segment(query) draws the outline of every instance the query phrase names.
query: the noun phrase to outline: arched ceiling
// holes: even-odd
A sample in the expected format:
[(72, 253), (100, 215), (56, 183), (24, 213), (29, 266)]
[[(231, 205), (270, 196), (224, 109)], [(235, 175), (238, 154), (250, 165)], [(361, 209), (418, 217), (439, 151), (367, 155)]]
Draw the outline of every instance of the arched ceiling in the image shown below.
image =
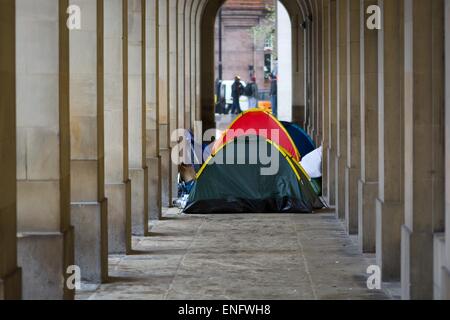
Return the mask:
[[(191, 70), (193, 77), (191, 83), (191, 97), (197, 101), (191, 100), (193, 105), (197, 105), (195, 109), (196, 119), (206, 121), (205, 128), (213, 128), (214, 116), (209, 107), (214, 104), (213, 86), (214, 82), (214, 26), (217, 14), (219, 10), (226, 0), (186, 0), (185, 19), (189, 29), (187, 35), (191, 53), (191, 67), (197, 70)], [(292, 27), (297, 30), (302, 29), (302, 24), (312, 18), (316, 15), (321, 4), (322, 0), (280, 0), (288, 12), (292, 22)], [(298, 35), (293, 34), (293, 41), (297, 44), (292, 47), (299, 49), (303, 46), (302, 38), (299, 31)], [(298, 61), (294, 62), (299, 65)]]
[[(321, 0), (280, 0), (286, 8), (290, 15), (292, 16), (299, 13), (301, 14), (304, 21), (308, 17), (312, 17), (316, 15), (315, 7), (319, 4), (315, 3)], [(216, 15), (219, 9), (227, 0), (195, 0), (200, 2), (203, 4), (199, 7), (203, 9), (202, 16), (207, 15)]]
[[(184, 2), (183, 13), (185, 17), (189, 18), (192, 26), (199, 25), (201, 18), (211, 18), (211, 16), (216, 16), (219, 9), (227, 0), (178, 0), (179, 3)], [(305, 20), (309, 17), (316, 17), (319, 11), (319, 6), (322, 0), (280, 0), (287, 10), (291, 18), (299, 15), (301, 20)]]

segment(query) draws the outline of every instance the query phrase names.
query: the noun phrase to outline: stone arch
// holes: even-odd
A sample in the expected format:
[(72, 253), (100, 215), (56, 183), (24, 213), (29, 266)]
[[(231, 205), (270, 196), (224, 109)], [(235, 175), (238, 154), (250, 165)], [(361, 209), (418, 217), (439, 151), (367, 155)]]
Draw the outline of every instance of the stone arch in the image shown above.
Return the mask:
[[(213, 109), (214, 103), (214, 32), (205, 32), (205, 30), (212, 30), (218, 10), (227, 0), (202, 0), (205, 4), (202, 11), (199, 23), (199, 33), (198, 37), (200, 41), (200, 50), (197, 54), (199, 55), (199, 77), (198, 88), (200, 97), (197, 114), (197, 119), (203, 120), (203, 131), (214, 127), (214, 113)], [(293, 30), (297, 31), (305, 19), (312, 13), (305, 1), (294, 1), (281, 0), (289, 14)], [(298, 32), (293, 32), (292, 38), (294, 51), (303, 48), (303, 36)], [(298, 53), (300, 52), (294, 52), (293, 57), (293, 72), (302, 72), (301, 66), (296, 65), (305, 58)], [(298, 74), (293, 77), (293, 93), (297, 91), (303, 86), (303, 82), (299, 80)], [(294, 98), (293, 105), (299, 100)]]

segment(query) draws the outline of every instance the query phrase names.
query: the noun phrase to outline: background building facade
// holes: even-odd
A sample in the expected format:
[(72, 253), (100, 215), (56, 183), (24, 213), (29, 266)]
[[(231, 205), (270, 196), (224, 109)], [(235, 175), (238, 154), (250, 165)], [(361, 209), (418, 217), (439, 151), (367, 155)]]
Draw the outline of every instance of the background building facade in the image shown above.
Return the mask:
[(220, 68), (222, 68), (222, 80), (232, 80), (238, 74), (244, 82), (250, 80), (252, 76), (256, 77), (258, 86), (260, 90), (268, 90), (270, 87), (270, 83), (267, 78), (268, 74), (274, 67), (274, 49), (275, 38), (274, 34), (269, 35), (269, 30), (272, 26), (275, 30), (275, 21), (272, 20), (275, 15), (276, 9), (274, 0), (228, 0), (219, 11), (216, 19), (215, 30), (215, 65), (216, 79), (220, 78)]

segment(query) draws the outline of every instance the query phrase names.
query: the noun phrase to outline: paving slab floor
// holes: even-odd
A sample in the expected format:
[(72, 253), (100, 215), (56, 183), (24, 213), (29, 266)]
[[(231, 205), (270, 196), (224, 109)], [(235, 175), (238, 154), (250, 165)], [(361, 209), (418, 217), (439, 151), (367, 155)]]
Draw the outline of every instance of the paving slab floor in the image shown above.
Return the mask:
[(374, 264), (374, 256), (360, 254), (355, 239), (348, 236), (343, 227), (332, 212), (309, 215), (287, 215), (283, 214), (247, 215), (181, 215), (172, 209), (165, 213), (163, 220), (152, 223), (151, 237), (134, 237), (133, 242), (134, 253), (128, 256), (110, 256), (109, 263), (110, 282), (97, 286), (84, 285), (76, 299), (143, 299), (147, 300), (176, 299), (184, 300), (199, 299), (287, 299), (291, 300), (312, 299), (390, 299), (394, 297), (387, 291), (367, 289), (367, 267)]

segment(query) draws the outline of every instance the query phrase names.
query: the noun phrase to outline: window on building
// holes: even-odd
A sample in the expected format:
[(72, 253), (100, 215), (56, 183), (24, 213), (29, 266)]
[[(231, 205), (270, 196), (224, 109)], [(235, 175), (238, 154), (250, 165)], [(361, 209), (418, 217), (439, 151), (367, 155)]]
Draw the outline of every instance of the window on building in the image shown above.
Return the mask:
[(265, 39), (264, 47), (264, 50), (272, 50), (273, 48), (273, 35), (271, 35), (269, 36)]
[(270, 53), (266, 53), (264, 56), (264, 77), (266, 80), (269, 79), (269, 75), (271, 74), (272, 70), (272, 54)]

